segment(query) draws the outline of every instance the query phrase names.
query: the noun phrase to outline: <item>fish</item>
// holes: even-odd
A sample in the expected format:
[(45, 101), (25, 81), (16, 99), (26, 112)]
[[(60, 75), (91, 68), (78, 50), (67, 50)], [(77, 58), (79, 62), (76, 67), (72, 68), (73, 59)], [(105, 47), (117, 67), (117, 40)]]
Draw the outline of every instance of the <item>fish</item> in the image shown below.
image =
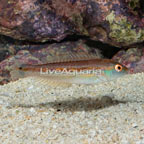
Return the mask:
[(82, 58), (77, 58), (80, 56), (76, 55), (77, 56), (72, 55), (71, 58), (63, 60), (63, 58), (60, 58), (62, 59), (57, 61), (57, 60), (53, 62), (51, 61), (45, 64), (39, 64), (35, 65), (29, 64), (18, 64), (15, 68), (11, 73), (11, 75), (12, 79), (16, 79), (28, 77), (28, 76), (37, 78), (44, 83), (52, 85), (76, 84), (96, 84), (109, 81), (115, 80), (120, 77), (125, 75), (128, 74), (128, 68), (119, 63), (109, 59), (98, 58), (93, 55), (86, 56)]

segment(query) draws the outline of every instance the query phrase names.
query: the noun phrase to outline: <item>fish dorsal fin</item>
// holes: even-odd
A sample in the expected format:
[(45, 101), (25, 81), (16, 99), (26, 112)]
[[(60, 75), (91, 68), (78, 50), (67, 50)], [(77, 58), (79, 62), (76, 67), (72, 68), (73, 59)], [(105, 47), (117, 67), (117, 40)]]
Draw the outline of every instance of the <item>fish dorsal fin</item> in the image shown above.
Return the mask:
[(70, 52), (67, 54), (61, 54), (58, 56), (53, 56), (53, 58), (48, 59), (46, 63), (50, 63), (63, 62), (77, 61), (84, 60), (97, 59), (102, 58), (101, 54), (94, 53), (90, 53), (82, 52), (84, 53), (80, 52), (82, 53)]

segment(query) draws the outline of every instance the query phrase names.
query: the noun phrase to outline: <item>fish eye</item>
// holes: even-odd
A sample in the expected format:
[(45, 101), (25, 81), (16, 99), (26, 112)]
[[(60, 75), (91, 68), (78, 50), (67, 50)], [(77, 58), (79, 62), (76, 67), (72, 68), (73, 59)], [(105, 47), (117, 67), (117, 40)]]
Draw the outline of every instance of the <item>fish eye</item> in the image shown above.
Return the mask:
[(22, 67), (19, 67), (19, 70), (22, 70)]
[(123, 68), (122, 67), (120, 64), (116, 64), (115, 66), (115, 70), (118, 72), (122, 71)]

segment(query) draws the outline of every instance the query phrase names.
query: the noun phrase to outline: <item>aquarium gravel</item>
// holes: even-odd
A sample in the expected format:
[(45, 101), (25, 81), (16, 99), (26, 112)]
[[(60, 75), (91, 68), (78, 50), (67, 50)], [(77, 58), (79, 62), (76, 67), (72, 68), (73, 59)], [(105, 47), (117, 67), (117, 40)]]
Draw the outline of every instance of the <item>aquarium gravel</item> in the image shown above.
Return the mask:
[(32, 77), (26, 78), (1, 86), (0, 87), (0, 143), (5, 144), (44, 144), (48, 143), (49, 144), (144, 144), (144, 73), (136, 73), (138, 74), (128, 75), (117, 79), (117, 80), (96, 85), (78, 85), (74, 84), (70, 87), (62, 87), (60, 86), (53, 88), (41, 82), (36, 78)]

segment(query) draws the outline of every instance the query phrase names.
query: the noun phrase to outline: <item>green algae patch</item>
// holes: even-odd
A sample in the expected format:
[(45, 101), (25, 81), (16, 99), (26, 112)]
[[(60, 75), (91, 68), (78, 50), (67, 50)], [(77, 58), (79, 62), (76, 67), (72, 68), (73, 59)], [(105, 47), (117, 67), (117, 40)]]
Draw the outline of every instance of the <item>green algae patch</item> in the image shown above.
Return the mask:
[(139, 6), (139, 0), (131, 0), (129, 3), (129, 7), (133, 9), (133, 10), (137, 7)]
[(140, 29), (136, 31), (136, 29), (132, 28), (133, 24), (132, 23), (128, 21), (126, 17), (123, 17), (119, 18), (115, 16), (114, 11), (112, 11), (106, 18), (107, 22), (108, 20), (110, 24), (110, 31), (109, 36), (110, 38), (114, 38), (116, 42), (120, 42), (128, 44), (130, 44), (143, 41), (144, 39), (144, 30), (142, 29)]
[(74, 14), (72, 15), (72, 19), (73, 23), (77, 26), (75, 27), (78, 27), (80, 33), (88, 36), (89, 35), (87, 30), (84, 28), (83, 23), (83, 19), (81, 15), (82, 14)]

